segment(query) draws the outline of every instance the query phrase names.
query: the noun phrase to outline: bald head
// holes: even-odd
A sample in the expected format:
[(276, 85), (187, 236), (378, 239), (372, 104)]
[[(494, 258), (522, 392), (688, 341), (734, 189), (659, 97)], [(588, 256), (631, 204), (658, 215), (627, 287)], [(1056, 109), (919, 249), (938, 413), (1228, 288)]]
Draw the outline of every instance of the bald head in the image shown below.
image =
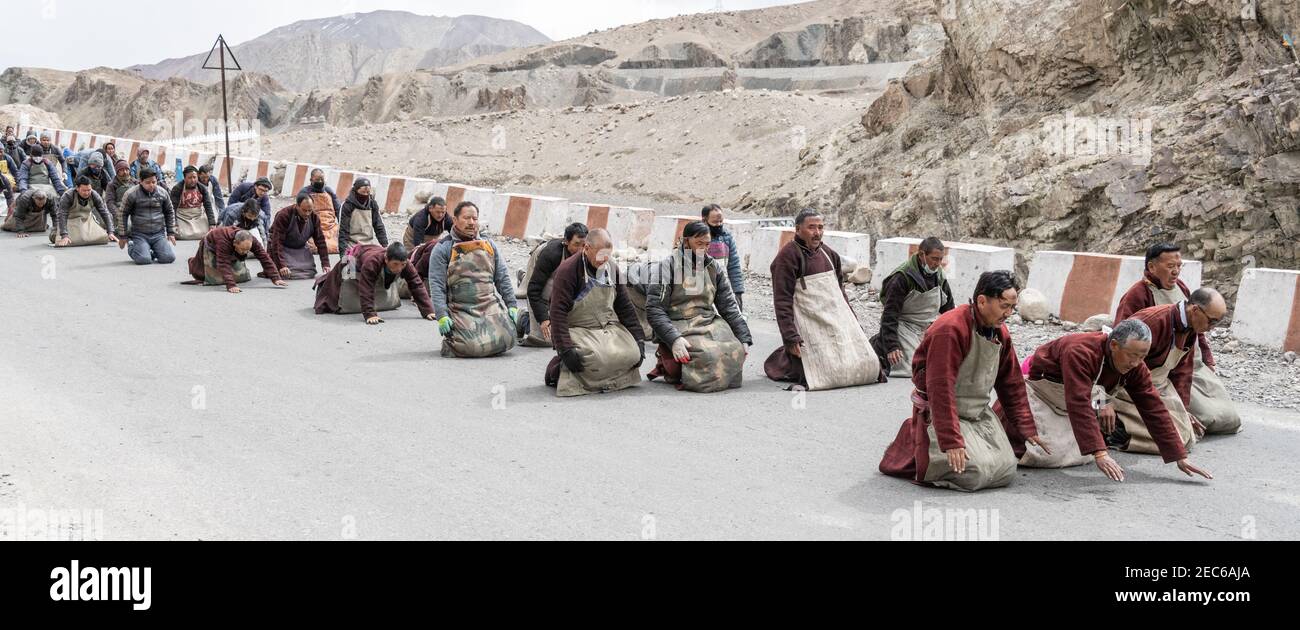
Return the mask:
[(1211, 288), (1203, 287), (1192, 293), (1188, 299), (1189, 323), (1197, 333), (1204, 333), (1215, 327), (1227, 314), (1227, 302), (1219, 292)]
[(607, 230), (602, 228), (590, 229), (586, 238), (588, 245), (597, 248), (610, 248), (612, 245), (612, 238)]
[(607, 263), (611, 255), (613, 242), (609, 232), (602, 228), (590, 229), (584, 242), (584, 253), (587, 259), (594, 267), (599, 268)]

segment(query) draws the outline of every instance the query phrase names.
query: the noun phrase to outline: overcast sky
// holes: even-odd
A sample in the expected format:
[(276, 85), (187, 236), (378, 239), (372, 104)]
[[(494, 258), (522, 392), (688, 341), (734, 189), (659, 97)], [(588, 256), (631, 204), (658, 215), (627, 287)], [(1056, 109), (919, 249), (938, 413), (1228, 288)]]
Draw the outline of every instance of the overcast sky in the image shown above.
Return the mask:
[(595, 30), (687, 13), (708, 12), (720, 6), (725, 10), (739, 10), (794, 3), (788, 0), (217, 0), (198, 2), (191, 0), (164, 0), (148, 2), (110, 0), (5, 0), (3, 13), (6, 35), (0, 39), (0, 65), (45, 67), (66, 70), (79, 70), (102, 65), (122, 67), (207, 52), (220, 32), (232, 45), (250, 40), (275, 28), (300, 20), (382, 9), (410, 11), (417, 14), (450, 16), (474, 14), (520, 21), (559, 41)]

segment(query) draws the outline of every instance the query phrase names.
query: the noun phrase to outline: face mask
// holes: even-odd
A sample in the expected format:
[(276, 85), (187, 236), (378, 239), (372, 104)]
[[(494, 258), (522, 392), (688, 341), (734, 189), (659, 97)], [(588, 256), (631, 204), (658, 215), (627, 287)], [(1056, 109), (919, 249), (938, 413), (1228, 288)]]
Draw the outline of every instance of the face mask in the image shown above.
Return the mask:
[(931, 267), (927, 265), (924, 265), (924, 268), (927, 274), (934, 275), (939, 271), (940, 267)]
[(316, 192), (323, 192), (324, 186), (324, 182), (312, 182), (311, 185), (312, 190)]
[(709, 225), (710, 233), (712, 237), (717, 237), (721, 235), (724, 226), (717, 226)]

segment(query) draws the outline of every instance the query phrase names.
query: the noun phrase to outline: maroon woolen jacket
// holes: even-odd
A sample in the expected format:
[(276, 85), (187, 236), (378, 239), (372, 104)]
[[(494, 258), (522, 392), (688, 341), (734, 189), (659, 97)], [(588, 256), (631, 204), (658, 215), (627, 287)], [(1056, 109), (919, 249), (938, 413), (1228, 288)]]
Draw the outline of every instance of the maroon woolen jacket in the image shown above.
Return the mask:
[[(283, 267), (282, 253), (284, 248), (284, 240), (292, 222), (297, 223), (303, 220), (297, 216), (296, 206), (289, 206), (278, 211), (273, 220), (269, 237), (270, 255), (278, 270)], [(313, 211), (307, 220), (312, 230), (312, 238), (316, 245), (322, 269), (330, 267), (327, 243), (320, 224), (319, 216)]]
[[(378, 316), (374, 309), (374, 295), (376, 283), (385, 282), (386, 262), (386, 248), (378, 245), (363, 245), (356, 254), (359, 258), (357, 278), (359, 299), (363, 315), (366, 319)], [(405, 280), (416, 304), (422, 316), (426, 317), (435, 311), (423, 281), (416, 272), (414, 267), (408, 259), (399, 276)], [(392, 281), (397, 281), (395, 276)]]
[[(593, 273), (588, 267), (585, 256), (580, 254), (570, 256), (561, 263), (552, 276), (553, 284), (551, 297), (550, 318), (550, 328), (552, 344), (556, 350), (561, 351), (574, 347), (569, 331), (568, 317), (577, 295), (584, 288), (589, 273)], [(628, 296), (626, 284), (617, 277), (617, 266), (610, 263), (613, 276), (615, 295), (614, 309), (619, 321), (640, 344), (644, 341), (645, 334), (640, 325), (635, 309)]]
[(1187, 456), (1182, 441), (1164, 404), (1151, 383), (1150, 372), (1144, 363), (1121, 375), (1113, 364), (1109, 350), (1109, 336), (1104, 332), (1067, 334), (1039, 347), (1032, 358), (1029, 377), (1033, 380), (1043, 379), (1064, 385), (1067, 413), (1081, 454), (1093, 454), (1107, 448), (1092, 406), (1092, 390), (1094, 381), (1108, 392), (1122, 386), (1133, 401), (1158, 447), (1165, 462), (1179, 461)]
[(1150, 327), (1152, 334), (1151, 349), (1145, 360), (1146, 367), (1154, 370), (1164, 364), (1175, 343), (1187, 353), (1168, 376), (1183, 403), (1190, 408), (1190, 398), (1194, 367), (1193, 350), (1198, 338), (1189, 327), (1183, 328), (1178, 304), (1171, 304), (1152, 307), (1139, 311), (1129, 318), (1139, 319)]
[[(1122, 297), (1118, 306), (1114, 321), (1117, 323), (1131, 317), (1134, 313), (1156, 305), (1149, 285), (1161, 286), (1153, 275), (1147, 272), (1144, 279), (1134, 284)], [(1199, 335), (1199, 343), (1203, 362), (1207, 365), (1213, 367), (1215, 362), (1208, 339), (1205, 335)], [(1176, 280), (1177, 285), (1186, 299), (1192, 294), (1186, 284), (1181, 280)]]
[[(203, 239), (197, 253), (189, 262), (189, 271), (196, 280), (205, 279), (203, 256), (204, 248), (210, 248), (214, 252), (216, 267), (226, 287), (231, 288), (237, 286), (232, 265), (236, 257), (234, 246), (234, 236), (243, 229), (236, 226), (218, 226), (210, 230)], [(261, 264), (266, 275), (272, 281), (280, 280), (278, 270), (267, 252), (254, 237), (251, 252)]]
[(958, 423), (955, 386), (960, 366), (970, 351), (974, 334), (984, 334), (1001, 346), (1000, 362), (994, 387), (1003, 412), (1027, 437), (1039, 434), (1028, 402), (1024, 381), (1010, 335), (1005, 325), (977, 333), (974, 309), (966, 303), (940, 316), (927, 331), (913, 358), (913, 385), (928, 398), (931, 420), (942, 452), (965, 447)]

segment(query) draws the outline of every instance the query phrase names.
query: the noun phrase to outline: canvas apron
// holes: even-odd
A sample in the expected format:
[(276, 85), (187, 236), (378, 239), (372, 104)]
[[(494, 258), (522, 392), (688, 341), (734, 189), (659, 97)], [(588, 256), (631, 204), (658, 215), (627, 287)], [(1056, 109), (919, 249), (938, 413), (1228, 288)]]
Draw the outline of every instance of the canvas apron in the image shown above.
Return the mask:
[[(359, 293), (359, 284), (357, 277), (360, 271), (360, 260), (352, 256), (346, 256), (339, 262), (342, 281), (339, 290), (338, 314), (358, 314), (363, 313)], [(401, 299), (398, 293), (400, 278), (385, 288), (384, 283), (385, 270), (381, 268), (373, 285), (373, 304), (374, 312), (397, 310), (401, 304)]]
[(746, 352), (726, 321), (716, 313), (714, 306), (716, 282), (712, 273), (706, 269), (699, 273), (687, 272), (672, 293), (666, 311), (674, 327), (690, 344), (690, 361), (682, 366), (680, 385), (688, 391), (708, 393), (741, 387), (743, 368)]
[(194, 206), (187, 205), (186, 198), (186, 191), (182, 188), (181, 195), (181, 203), (176, 209), (176, 240), (202, 240), (211, 227), (208, 221), (202, 202), (202, 190), (196, 187), (198, 194), (198, 203)]
[[(850, 306), (844, 300), (839, 279), (832, 266), (831, 270), (803, 277), (796, 285), (793, 302), (795, 324), (803, 341), (801, 359), (809, 391), (824, 390), (875, 383), (879, 381), (880, 363)], [(828, 254), (822, 250), (827, 262), (831, 262)]]
[(370, 207), (353, 209), (349, 230), (350, 246), (355, 245), (379, 244), (372, 220), (373, 216)]
[(301, 221), (296, 217), (291, 217), (281, 245), (281, 264), (290, 270), (289, 276), (283, 279), (312, 279), (317, 275), (316, 258), (307, 245), (313, 241), (314, 231), (309, 221)]
[[(332, 197), (325, 193), (311, 193), (313, 207), (319, 218), (321, 229), (326, 241), (329, 254), (338, 254), (338, 237), (339, 231), (338, 220), (333, 207)], [(308, 240), (307, 248), (314, 254), (318, 253), (314, 240)]]
[(48, 224), (46, 216), (47, 212), (53, 208), (53, 201), (47, 200), (46, 207), (30, 213), (25, 220), (19, 221), (15, 210), (11, 210), (0, 228), (5, 231), (29, 233), (45, 232)]
[(646, 295), (642, 290), (643, 286), (635, 284), (627, 284), (627, 295), (634, 309), (646, 340), (652, 342), (655, 340), (653, 330), (649, 323), (646, 311)]
[[(83, 200), (74, 193), (74, 200), (68, 211), (66, 219), (66, 226), (71, 246), (101, 245), (109, 242), (106, 227), (101, 225), (101, 219), (94, 210), (93, 199)], [(59, 238), (57, 225), (50, 232), (49, 238), (51, 243), (55, 243)]]
[[(203, 245), (204, 285), (213, 286), (225, 286), (225, 281), (217, 266), (215, 253), (204, 240)], [(237, 284), (245, 283), (251, 280), (251, 274), (244, 260), (232, 255), (231, 267)]]
[(636, 313), (638, 321), (642, 328), (643, 338), (650, 343), (655, 341), (654, 332), (649, 323), (646, 311), (646, 288), (650, 274), (650, 265), (646, 263), (631, 263), (626, 267), (625, 280), (628, 297)]
[(641, 359), (640, 345), (619, 321), (614, 307), (616, 288), (610, 284), (601, 284), (592, 279), (586, 295), (577, 300), (569, 313), (569, 334), (582, 361), (583, 371), (577, 374), (572, 373), (562, 363), (557, 389), (558, 397), (568, 397), (619, 390), (637, 385), (641, 379), (637, 366)]
[(454, 242), (447, 272), (447, 300), (453, 327), (451, 332), (443, 338), (441, 355), (468, 358), (492, 357), (503, 353), (515, 346), (516, 332), (502, 297), (497, 292), (495, 281), (495, 253), (486, 240)]
[(30, 165), (28, 181), (29, 188), (33, 188), (37, 186), (47, 186), (53, 189), (53, 184), (49, 175), (48, 160), (39, 165)]
[[(1190, 413), (1198, 418), (1204, 426), (1208, 434), (1235, 434), (1242, 430), (1241, 419), (1228, 391), (1220, 378), (1203, 360), (1199, 343), (1194, 346), (1194, 369), (1190, 400)], [(1170, 290), (1164, 290), (1148, 283), (1156, 305), (1175, 304), (1185, 299), (1179, 287)]]
[[(1168, 376), (1187, 353), (1175, 347), (1170, 349), (1168, 356), (1164, 364), (1150, 371), (1152, 384), (1165, 406), (1186, 449), (1190, 451), (1196, 440), (1187, 410)], [(1126, 390), (1120, 388), (1111, 400), (1118, 418), (1123, 424), (1130, 437), (1130, 443), (1123, 451), (1138, 453), (1161, 454), (1144, 422)]]
[(904, 302), (897, 321), (897, 338), (903, 354), (903, 360), (898, 365), (891, 365), (890, 376), (898, 378), (909, 378), (912, 374), (912, 359), (930, 325), (937, 319), (942, 302), (942, 290), (943, 282), (941, 277), (939, 283), (933, 288), (924, 292), (912, 290)]
[[(522, 340), (521, 345), (527, 347), (552, 347), (551, 342), (545, 339), (542, 333), (541, 324), (537, 319), (536, 314), (529, 312), (529, 330)], [(520, 288), (526, 291), (527, 286), (534, 272), (540, 252), (549, 241), (537, 245), (532, 251), (526, 272), (520, 282)], [(554, 273), (545, 283), (542, 293), (542, 303), (549, 309), (553, 287)]]
[(949, 466), (946, 455), (941, 451), (936, 433), (928, 415), (926, 428), (929, 444), (929, 462), (923, 480), (937, 486), (964, 491), (971, 491), (1008, 485), (1014, 476), (1017, 460), (999, 418), (989, 405), (1000, 362), (1001, 346), (973, 333), (970, 351), (960, 366), (955, 385), (956, 409), (959, 427), (968, 457), (965, 471), (958, 476)]
[[(1064, 385), (1046, 379), (1026, 380), (1027, 397), (1039, 436), (1053, 451), (1050, 455), (1037, 445), (1027, 443), (1025, 453), (1018, 462), (1023, 466), (1041, 468), (1062, 468), (1082, 465), (1093, 462), (1093, 455), (1080, 453), (1078, 442), (1068, 415)], [(1094, 380), (1092, 400), (1107, 400), (1115, 391), (1107, 392)]]

